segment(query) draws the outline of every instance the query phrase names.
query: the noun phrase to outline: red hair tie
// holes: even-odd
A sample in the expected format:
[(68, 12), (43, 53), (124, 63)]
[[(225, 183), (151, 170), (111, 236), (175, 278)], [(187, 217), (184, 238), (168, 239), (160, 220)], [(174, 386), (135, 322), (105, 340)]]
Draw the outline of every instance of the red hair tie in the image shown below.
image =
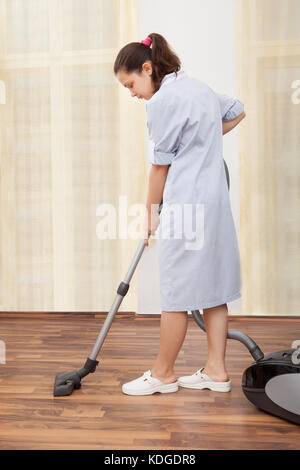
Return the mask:
[(141, 43), (143, 43), (145, 45), (150, 47), (150, 46), (152, 42), (152, 38), (148, 37), (146, 39), (141, 41)]

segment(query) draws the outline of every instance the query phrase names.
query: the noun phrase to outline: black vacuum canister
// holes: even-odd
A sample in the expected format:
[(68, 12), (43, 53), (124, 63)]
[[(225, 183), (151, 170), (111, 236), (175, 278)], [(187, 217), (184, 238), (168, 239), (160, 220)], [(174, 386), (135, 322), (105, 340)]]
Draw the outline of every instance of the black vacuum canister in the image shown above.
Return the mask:
[(252, 364), (245, 370), (242, 380), (242, 388), (245, 395), (256, 407), (274, 415), (295, 423), (300, 424), (300, 351), (292, 348), (273, 352), (266, 356), (261, 360)]

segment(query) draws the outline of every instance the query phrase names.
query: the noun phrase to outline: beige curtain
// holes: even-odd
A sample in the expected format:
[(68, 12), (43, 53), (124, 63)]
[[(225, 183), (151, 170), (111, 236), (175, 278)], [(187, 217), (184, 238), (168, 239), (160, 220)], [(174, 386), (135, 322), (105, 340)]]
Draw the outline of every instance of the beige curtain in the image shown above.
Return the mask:
[[(144, 154), (144, 103), (131, 98), (127, 89), (121, 86), (113, 74), (113, 64), (119, 49), (129, 42), (139, 40), (138, 0), (0, 0), (0, 196), (1, 222), (0, 237), (1, 249), (0, 310), (8, 311), (108, 311), (139, 243), (132, 238), (100, 239), (97, 229), (101, 204), (112, 204), (119, 216), (119, 197), (125, 198), (129, 209), (134, 204), (144, 204), (146, 199), (146, 168)], [(137, 284), (135, 275), (128, 293), (119, 311), (137, 311)]]
[(241, 247), (243, 294), (242, 298), (244, 314), (275, 315), (300, 315), (300, 262), (299, 237), (300, 221), (299, 217), (300, 197), (299, 172), (300, 166), (300, 0), (237, 0), (237, 19), (238, 33), (237, 37), (239, 70), (239, 95), (245, 104), (246, 119), (239, 136), (241, 215), (241, 229), (240, 233)]

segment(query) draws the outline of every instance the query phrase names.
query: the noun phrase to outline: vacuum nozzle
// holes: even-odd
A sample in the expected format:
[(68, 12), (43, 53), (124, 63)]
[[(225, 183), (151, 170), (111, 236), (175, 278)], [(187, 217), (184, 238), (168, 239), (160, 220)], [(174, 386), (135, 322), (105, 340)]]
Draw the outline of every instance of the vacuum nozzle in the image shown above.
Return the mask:
[(79, 389), (81, 386), (81, 378), (78, 371), (75, 371), (71, 372), (62, 372), (57, 374), (55, 379), (54, 390), (54, 396), (65, 396), (70, 395), (73, 391), (75, 389)]
[(96, 368), (100, 361), (93, 360), (88, 358), (83, 368), (77, 371), (65, 372), (61, 372), (56, 375), (54, 386), (54, 396), (66, 396), (71, 395), (74, 389), (80, 389), (81, 385), (81, 379), (90, 373), (95, 372)]

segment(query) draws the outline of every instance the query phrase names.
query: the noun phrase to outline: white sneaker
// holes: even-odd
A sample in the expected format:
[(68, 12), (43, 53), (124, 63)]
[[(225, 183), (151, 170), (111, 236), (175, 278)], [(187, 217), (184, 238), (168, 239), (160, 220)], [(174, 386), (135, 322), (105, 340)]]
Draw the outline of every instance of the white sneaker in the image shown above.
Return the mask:
[(168, 384), (164, 383), (158, 379), (151, 376), (151, 370), (149, 370), (143, 374), (143, 376), (122, 385), (122, 393), (130, 395), (148, 395), (152, 394), (156, 392), (165, 393), (169, 393), (178, 391), (178, 381)]
[(205, 368), (203, 367), (196, 372), (192, 375), (179, 377), (178, 382), (179, 386), (187, 388), (200, 389), (207, 388), (211, 390), (223, 392), (229, 392), (231, 389), (231, 381), (219, 382), (213, 381), (207, 374), (200, 372)]

